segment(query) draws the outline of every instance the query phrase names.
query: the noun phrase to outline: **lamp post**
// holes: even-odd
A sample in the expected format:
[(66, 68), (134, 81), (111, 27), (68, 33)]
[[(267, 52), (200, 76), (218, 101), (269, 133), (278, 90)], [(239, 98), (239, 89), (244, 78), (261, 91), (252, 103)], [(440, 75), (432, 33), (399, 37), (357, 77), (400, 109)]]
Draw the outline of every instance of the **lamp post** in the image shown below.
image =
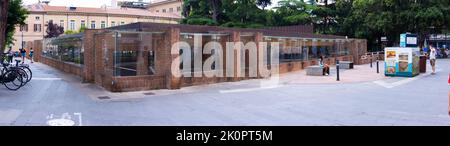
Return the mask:
[(24, 39), (23, 30), (22, 28), (21, 35), (21, 40), (22, 38), (21, 43), (21, 47), (23, 50), (24, 46)]

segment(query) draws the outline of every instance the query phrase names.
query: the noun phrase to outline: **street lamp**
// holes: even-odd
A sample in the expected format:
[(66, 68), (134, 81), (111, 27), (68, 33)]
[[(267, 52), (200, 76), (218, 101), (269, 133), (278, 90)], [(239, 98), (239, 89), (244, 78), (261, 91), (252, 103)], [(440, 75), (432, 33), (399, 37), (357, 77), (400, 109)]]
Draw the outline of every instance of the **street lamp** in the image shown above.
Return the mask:
[(24, 46), (24, 37), (23, 32), (23, 28), (22, 26), (21, 37), (22, 41), (21, 42), (21, 47), (23, 50)]

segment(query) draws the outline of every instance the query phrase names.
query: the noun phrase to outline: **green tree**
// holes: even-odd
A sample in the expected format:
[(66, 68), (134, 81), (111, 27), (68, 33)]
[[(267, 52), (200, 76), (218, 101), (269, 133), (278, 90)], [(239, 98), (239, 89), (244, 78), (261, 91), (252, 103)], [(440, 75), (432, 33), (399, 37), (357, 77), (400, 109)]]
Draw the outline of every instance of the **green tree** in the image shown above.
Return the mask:
[[(25, 20), (27, 17), (29, 13), (26, 8), (25, 9), (22, 5), (22, 0), (9, 0), (9, 5), (7, 14), (6, 27), (5, 31), (2, 35), (6, 36), (4, 42), (5, 45), (2, 45), (0, 46), (2, 50), (0, 51), (4, 52), (4, 48), (6, 45), (10, 45), (13, 44), (14, 40), (14, 37), (13, 37), (15, 30), (16, 26), (25, 24)], [(2, 20), (2, 22), (6, 22), (4, 21)]]
[(306, 3), (302, 0), (282, 0), (278, 2), (278, 7), (275, 7), (276, 13), (275, 15), (277, 15), (275, 19), (278, 19), (279, 23), (275, 26), (293, 25), (308, 24), (312, 24), (316, 21), (316, 17), (311, 13), (317, 9), (316, 5), (311, 5)]
[(184, 8), (182, 13), (184, 16), (186, 18), (181, 21), (185, 24), (208, 25), (217, 25), (229, 27), (259, 27), (264, 26), (266, 19), (266, 15), (268, 11), (264, 10), (264, 8), (271, 4), (271, 0), (185, 0), (183, 6)]
[(336, 3), (337, 16), (336, 19), (338, 27), (337, 33), (343, 35), (347, 35), (351, 37), (364, 38), (368, 40), (369, 48), (376, 49), (381, 49), (381, 37), (385, 36), (389, 39), (388, 46), (393, 46), (398, 45), (399, 39), (399, 34), (406, 32), (416, 33), (419, 34), (419, 40), (420, 44), (430, 33), (439, 33), (443, 31), (448, 31), (448, 25), (450, 20), (448, 15), (449, 5), (449, 0), (383, 0), (355, 0), (351, 1), (339, 0)]
[(85, 26), (81, 26), (78, 31), (78, 33), (82, 33), (85, 32), (86, 28)]
[(53, 21), (49, 21), (48, 24), (46, 32), (47, 35), (43, 36), (46, 38), (51, 38), (61, 36), (59, 35), (64, 34), (64, 28), (59, 26), (58, 25), (53, 23)]

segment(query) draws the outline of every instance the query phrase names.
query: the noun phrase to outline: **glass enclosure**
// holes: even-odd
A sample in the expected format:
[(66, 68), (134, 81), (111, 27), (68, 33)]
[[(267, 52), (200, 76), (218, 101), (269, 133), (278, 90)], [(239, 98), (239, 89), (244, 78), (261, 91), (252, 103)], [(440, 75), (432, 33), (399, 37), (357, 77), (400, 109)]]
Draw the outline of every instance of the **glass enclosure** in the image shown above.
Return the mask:
[(42, 52), (44, 57), (52, 58), (60, 61), (72, 63), (81, 65), (84, 64), (84, 54), (83, 41), (82, 34), (77, 34), (75, 35), (68, 35), (56, 38), (52, 38), (46, 39), (44, 41), (44, 47)]
[[(156, 56), (157, 46), (161, 49), (171, 49), (164, 45), (164, 32), (147, 32), (125, 31), (110, 31), (103, 33), (102, 38), (95, 41), (103, 41), (95, 44), (101, 44), (95, 48), (102, 50), (95, 56), (101, 56), (102, 60), (97, 59), (94, 61), (103, 61), (105, 66), (105, 71), (112, 73), (113, 76), (131, 76), (154, 75), (158, 72), (155, 61), (159, 58)], [(268, 56), (271, 51), (270, 42), (279, 42), (279, 56), (280, 62), (291, 62), (298, 61), (317, 60), (320, 56), (333, 57), (349, 55), (347, 40), (343, 39), (322, 39), (291, 37), (264, 36), (263, 41), (268, 42)], [(186, 73), (190, 73), (193, 77), (195, 72), (211, 71), (209, 70), (204, 70), (203, 66), (209, 58), (215, 56), (215, 52), (224, 55), (226, 48), (226, 42), (230, 42), (230, 34), (226, 33), (180, 33), (180, 42), (185, 42), (189, 46), (179, 46), (188, 48), (180, 48), (180, 56), (183, 58), (179, 68)], [(80, 62), (82, 65), (82, 47), (81, 38), (67, 37), (69, 38), (51, 40), (46, 45), (45, 56), (63, 60), (69, 62)], [(242, 33), (240, 39), (244, 44), (255, 41), (255, 33)], [(211, 54), (204, 53), (205, 45), (213, 41), (213, 49), (216, 47), (222, 47), (223, 52), (216, 52), (214, 49)], [(245, 64), (246, 74), (249, 66), (249, 52), (247, 51), (242, 55), (245, 55)], [(190, 60), (190, 70), (183, 68), (186, 60)], [(185, 55), (183, 49), (190, 49), (189, 56)], [(213, 63), (210, 70), (216, 70), (215, 62)], [(195, 66), (195, 62), (201, 62), (201, 66)]]

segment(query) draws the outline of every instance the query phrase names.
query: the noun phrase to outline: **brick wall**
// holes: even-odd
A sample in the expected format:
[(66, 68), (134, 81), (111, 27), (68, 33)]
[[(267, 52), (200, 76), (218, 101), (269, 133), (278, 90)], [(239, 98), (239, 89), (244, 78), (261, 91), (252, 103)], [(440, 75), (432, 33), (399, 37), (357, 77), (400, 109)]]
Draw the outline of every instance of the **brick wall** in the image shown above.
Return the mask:
[[(310, 60), (308, 61), (302, 61), (288, 62), (284, 62), (280, 63), (280, 74), (296, 71), (298, 71), (304, 69), (309, 66), (313, 66), (318, 65), (318, 60)], [(348, 56), (344, 56), (327, 58), (324, 59), (324, 63), (331, 65), (335, 65), (336, 64), (335, 60), (337, 59), (341, 61), (353, 61), (353, 56), (351, 55), (346, 55)]]
[(165, 77), (163, 76), (155, 76), (148, 75), (144, 76), (140, 76), (120, 77), (115, 77), (115, 83), (112, 89), (110, 89), (111, 91), (116, 92), (136, 91), (143, 90), (152, 90), (165, 89)]
[(51, 58), (47, 58), (49, 57), (42, 56), (39, 61), (40, 62), (47, 65), (57, 69), (61, 71), (63, 71), (67, 73), (73, 74), (78, 76), (81, 77), (83, 76), (83, 66), (81, 65), (74, 64), (72, 63), (64, 62)]

